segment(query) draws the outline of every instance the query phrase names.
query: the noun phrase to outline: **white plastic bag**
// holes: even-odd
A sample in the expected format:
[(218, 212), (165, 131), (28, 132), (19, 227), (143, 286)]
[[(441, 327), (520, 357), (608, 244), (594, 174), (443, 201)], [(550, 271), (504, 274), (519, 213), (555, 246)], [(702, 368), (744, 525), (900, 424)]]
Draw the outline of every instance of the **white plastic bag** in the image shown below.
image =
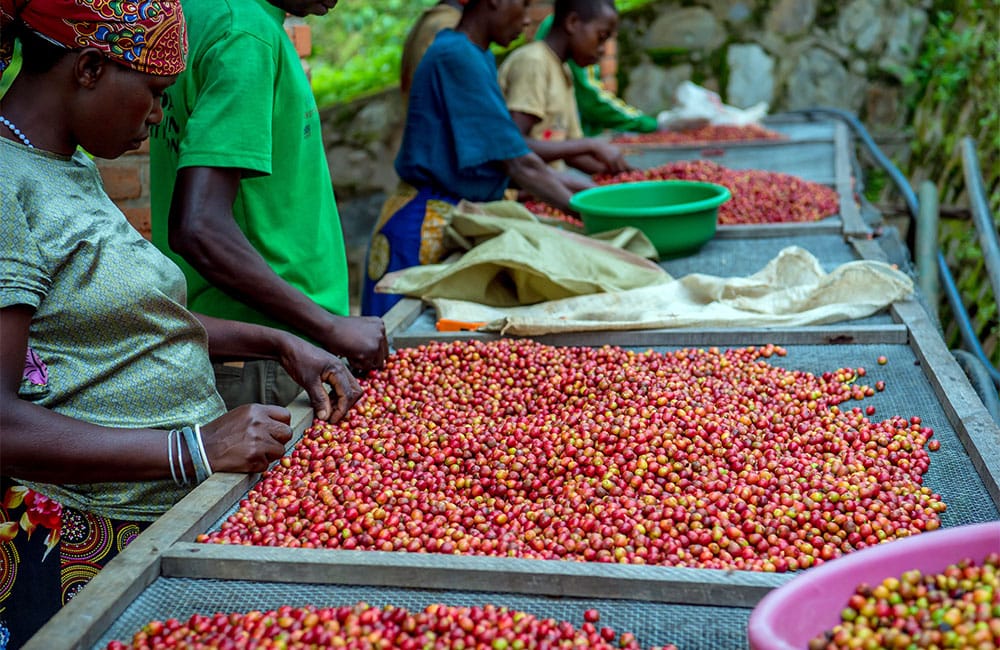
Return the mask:
[(768, 113), (768, 102), (761, 102), (747, 109), (741, 109), (724, 104), (718, 94), (688, 81), (684, 81), (676, 90), (674, 100), (674, 108), (660, 112), (657, 118), (659, 130), (680, 130), (700, 127), (708, 124), (741, 126), (757, 123)]

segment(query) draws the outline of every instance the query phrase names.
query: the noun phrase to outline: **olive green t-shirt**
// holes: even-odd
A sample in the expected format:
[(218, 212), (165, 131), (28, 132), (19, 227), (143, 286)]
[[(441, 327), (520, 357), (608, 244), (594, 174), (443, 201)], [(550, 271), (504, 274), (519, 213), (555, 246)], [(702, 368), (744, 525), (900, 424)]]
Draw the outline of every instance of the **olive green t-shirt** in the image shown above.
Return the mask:
[[(498, 70), (498, 80), (510, 113), (519, 112), (536, 117), (539, 121), (533, 126), (528, 136), (533, 139), (560, 142), (583, 138), (570, 70), (544, 41), (534, 41), (518, 48), (508, 56)], [(557, 160), (549, 164), (556, 169), (565, 169), (565, 161)]]
[(183, 0), (189, 35), (188, 68), (164, 94), (164, 120), (151, 130), (151, 197), (153, 242), (176, 261), (188, 279), (188, 306), (194, 311), (218, 317), (290, 329), (222, 292), (170, 251), (168, 241), (168, 215), (177, 169), (195, 166), (241, 169), (245, 171), (233, 209), (237, 224), (252, 245), (279, 276), (333, 314), (349, 314), (348, 277), (344, 242), (323, 142), (317, 106), (297, 54), (283, 27), (284, 12), (261, 0)]
[[(71, 418), (107, 427), (163, 429), (163, 458), (167, 460), (167, 430), (212, 420), (226, 412), (216, 389), (207, 347), (207, 334), (199, 321), (185, 307), (185, 282), (180, 270), (137, 232), (107, 196), (94, 163), (80, 150), (69, 159), (0, 138), (0, 308), (23, 304), (34, 308), (28, 343), (48, 369), (47, 383), (22, 382), (20, 397)], [(151, 520), (162, 514), (188, 491), (169, 481), (52, 485), (20, 482), (65, 505), (117, 519)]]

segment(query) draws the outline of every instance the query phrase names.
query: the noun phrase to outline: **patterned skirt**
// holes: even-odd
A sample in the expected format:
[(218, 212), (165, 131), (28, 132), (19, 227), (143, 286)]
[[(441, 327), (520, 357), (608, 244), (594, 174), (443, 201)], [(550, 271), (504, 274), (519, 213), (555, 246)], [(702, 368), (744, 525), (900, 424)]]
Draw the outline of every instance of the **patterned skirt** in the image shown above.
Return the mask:
[(120, 553), (150, 522), (132, 522), (120, 521), (66, 507), (5, 477), (0, 477), (0, 622), (0, 650), (13, 650), (20, 647), (91, 580), (106, 564)]
[(394, 193), (387, 199), (375, 228), (367, 256), (361, 304), (362, 316), (382, 316), (403, 297), (395, 294), (376, 293), (374, 287), (386, 273), (414, 266), (438, 263), (444, 255), (444, 231), (448, 224), (450, 210), (460, 201), (459, 197), (428, 188), (417, 189), (402, 182)]

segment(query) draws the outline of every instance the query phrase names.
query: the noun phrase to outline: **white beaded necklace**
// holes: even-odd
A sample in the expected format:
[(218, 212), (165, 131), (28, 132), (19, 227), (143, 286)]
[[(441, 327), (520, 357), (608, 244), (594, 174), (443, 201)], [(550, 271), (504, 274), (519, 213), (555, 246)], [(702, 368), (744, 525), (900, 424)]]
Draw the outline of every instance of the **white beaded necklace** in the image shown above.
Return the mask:
[(16, 125), (8, 119), (2, 115), (0, 115), (0, 123), (4, 124), (23, 144), (29, 148), (34, 148), (30, 141)]

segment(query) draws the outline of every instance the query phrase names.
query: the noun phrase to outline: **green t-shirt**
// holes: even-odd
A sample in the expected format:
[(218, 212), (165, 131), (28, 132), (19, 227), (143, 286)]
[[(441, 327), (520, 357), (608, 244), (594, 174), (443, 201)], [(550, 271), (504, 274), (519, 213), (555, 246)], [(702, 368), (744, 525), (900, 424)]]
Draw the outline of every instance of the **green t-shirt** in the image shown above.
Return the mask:
[(188, 306), (194, 311), (218, 317), (290, 329), (213, 287), (168, 247), (168, 217), (176, 171), (182, 167), (203, 166), (246, 170), (232, 209), (239, 227), (252, 245), (279, 276), (333, 314), (348, 315), (349, 307), (348, 277), (344, 241), (330, 177), (316, 104), (296, 51), (283, 29), (284, 12), (261, 0), (184, 0), (183, 5), (188, 24), (189, 46), (188, 68), (164, 96), (164, 120), (151, 130), (151, 197), (153, 242), (176, 261), (188, 278)]
[[(181, 271), (135, 230), (107, 196), (94, 163), (80, 150), (70, 159), (0, 139), (0, 308), (24, 304), (35, 309), (29, 329), (29, 345), (48, 369), (48, 382), (22, 381), (20, 397), (71, 418), (111, 428), (163, 428), (163, 455), (167, 458), (167, 430), (213, 420), (226, 411), (216, 390), (207, 348), (207, 334), (199, 321), (184, 307), (185, 285)], [(169, 481), (72, 485), (24, 484), (66, 505), (117, 519), (150, 520), (162, 514), (188, 491)]]

